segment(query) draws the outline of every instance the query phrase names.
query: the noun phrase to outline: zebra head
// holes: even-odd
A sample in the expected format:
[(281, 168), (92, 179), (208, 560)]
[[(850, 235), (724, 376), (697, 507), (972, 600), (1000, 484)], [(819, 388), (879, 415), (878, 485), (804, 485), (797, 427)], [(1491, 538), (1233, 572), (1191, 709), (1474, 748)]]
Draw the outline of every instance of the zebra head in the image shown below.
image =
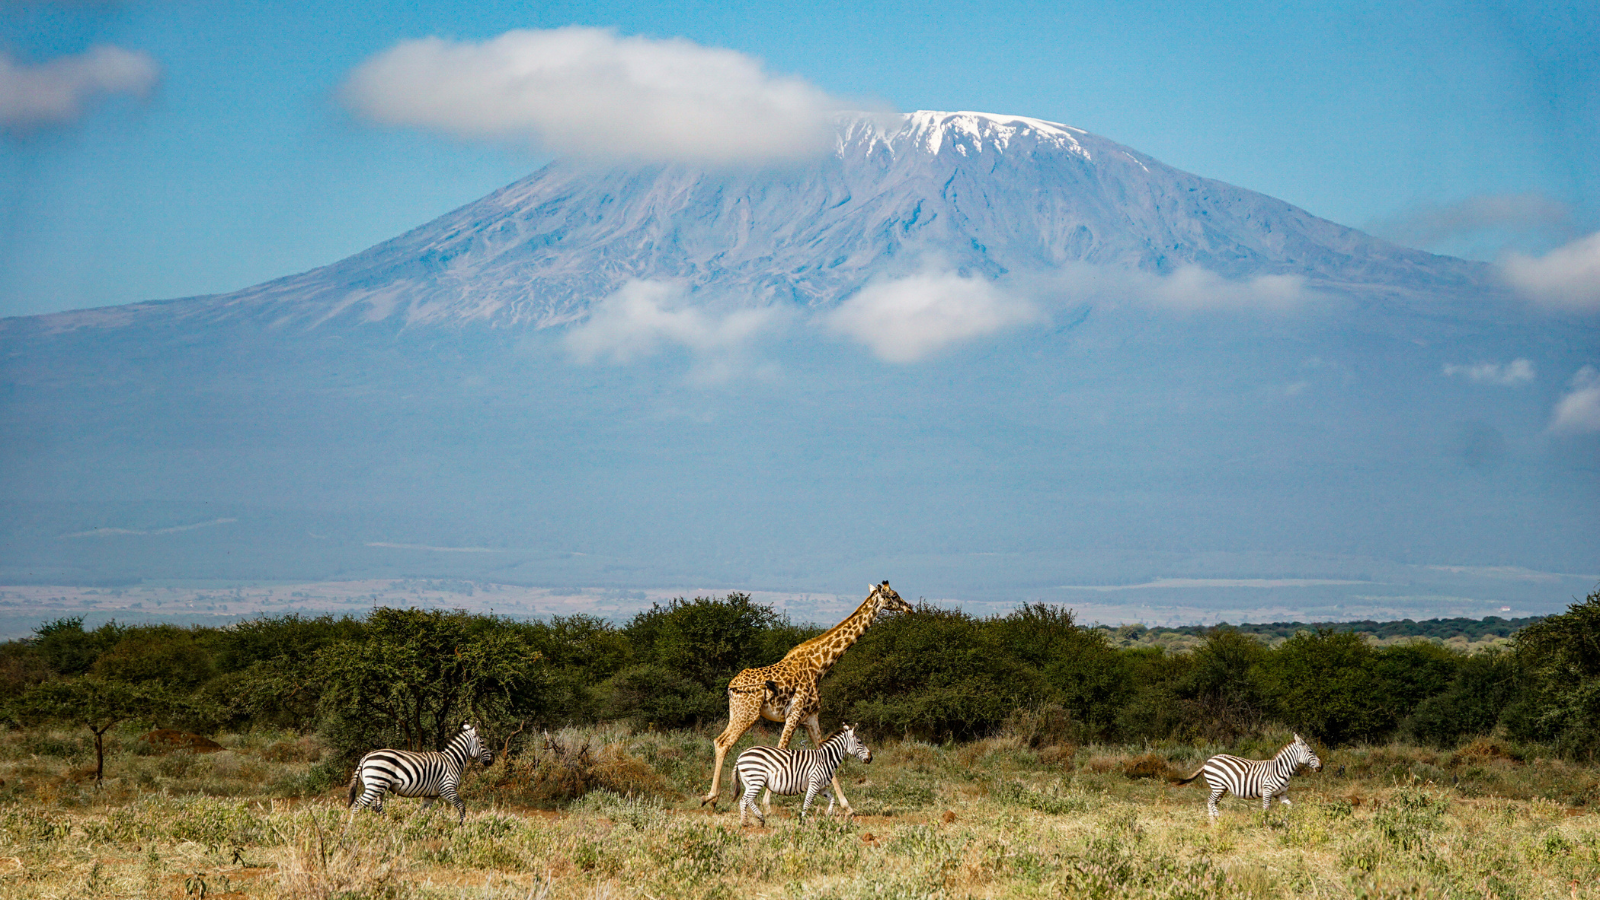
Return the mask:
[(465, 756), (469, 759), (476, 759), (485, 766), (491, 765), (492, 759), (492, 753), (483, 743), (474, 726), (470, 723), (464, 723), (457, 738), (464, 743)]
[(1297, 732), (1294, 736), (1294, 742), (1290, 745), (1293, 753), (1293, 761), (1297, 767), (1303, 765), (1308, 766), (1314, 771), (1320, 771), (1322, 767), (1321, 761), (1308, 744)]
[(843, 741), (845, 753), (854, 755), (864, 763), (870, 763), (872, 759), (872, 752), (860, 739), (856, 734), (853, 725), (846, 725), (841, 728), (840, 736)]
[(880, 584), (869, 585), (869, 599), (876, 599), (879, 611), (904, 612), (913, 612), (913, 607), (901, 598), (899, 594), (890, 587), (889, 582), (886, 580)]

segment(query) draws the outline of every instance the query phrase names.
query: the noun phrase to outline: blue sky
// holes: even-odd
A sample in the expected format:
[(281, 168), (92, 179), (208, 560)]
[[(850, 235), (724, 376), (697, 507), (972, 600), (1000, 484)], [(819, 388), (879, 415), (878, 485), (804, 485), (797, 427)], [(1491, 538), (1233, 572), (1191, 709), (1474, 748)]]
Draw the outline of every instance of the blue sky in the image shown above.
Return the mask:
[[(427, 131), (377, 127), (339, 100), (352, 71), (406, 41), (430, 36), (484, 42), (510, 31), (579, 25), (736, 51), (833, 96), (899, 109), (978, 109), (1066, 122), (1112, 138), (1184, 169), (1280, 197), (1325, 217), (1431, 249), (1490, 259), (1507, 248), (1540, 253), (1600, 228), (1600, 8), (1589, 2), (1417, 4), (1153, 3), (809, 3), (755, 7), (718, 3), (402, 3), (244, 4), (150, 0), (127, 2), (0, 0), (0, 315), (17, 315), (230, 290), (334, 261), (487, 193), (537, 168), (549, 151), (535, 142), (478, 141)], [(44, 116), (16, 112), (17, 85), (55, 77), (97, 46), (120, 50), (121, 74), (75, 109)]]

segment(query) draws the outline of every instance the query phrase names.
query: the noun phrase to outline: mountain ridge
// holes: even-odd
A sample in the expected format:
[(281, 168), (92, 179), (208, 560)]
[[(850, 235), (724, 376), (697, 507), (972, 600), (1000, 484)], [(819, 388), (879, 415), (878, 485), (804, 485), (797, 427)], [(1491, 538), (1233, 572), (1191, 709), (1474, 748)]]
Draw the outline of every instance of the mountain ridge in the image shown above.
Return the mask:
[(252, 323), (268, 329), (472, 324), (544, 328), (583, 320), (591, 304), (633, 279), (666, 280), (738, 307), (786, 303), (808, 308), (834, 306), (867, 283), (931, 261), (956, 271), (995, 278), (1080, 264), (1164, 275), (1194, 265), (1231, 280), (1266, 274), (1298, 276), (1313, 285), (1343, 289), (1480, 290), (1491, 282), (1489, 266), (1395, 246), (1264, 195), (1175, 169), (1123, 145), (1058, 122), (985, 113), (920, 111), (886, 120), (864, 115), (843, 117), (834, 153), (803, 168), (723, 170), (661, 164), (594, 169), (560, 161), (407, 232), (337, 262), (229, 293), (25, 317), (42, 331), (116, 327), (162, 318), (192, 321)]

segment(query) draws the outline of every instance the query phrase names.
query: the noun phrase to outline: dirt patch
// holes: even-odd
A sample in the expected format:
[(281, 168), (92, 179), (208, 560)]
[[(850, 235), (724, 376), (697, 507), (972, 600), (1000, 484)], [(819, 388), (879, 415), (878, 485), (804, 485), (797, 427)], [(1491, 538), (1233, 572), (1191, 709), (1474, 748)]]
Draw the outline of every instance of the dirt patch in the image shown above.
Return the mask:
[(200, 753), (210, 753), (219, 752), (225, 749), (222, 745), (206, 737), (169, 729), (157, 729), (140, 736), (139, 740), (162, 752), (170, 752), (178, 750), (188, 750)]

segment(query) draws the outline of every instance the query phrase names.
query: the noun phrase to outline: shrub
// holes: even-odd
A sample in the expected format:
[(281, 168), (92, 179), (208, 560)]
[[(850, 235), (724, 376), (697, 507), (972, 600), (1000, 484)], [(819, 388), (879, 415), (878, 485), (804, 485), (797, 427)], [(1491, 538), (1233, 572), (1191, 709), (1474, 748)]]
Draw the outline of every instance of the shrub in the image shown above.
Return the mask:
[(1194, 708), (1174, 710), (1173, 717), (1177, 723), (1189, 722), (1196, 725), (1201, 737), (1212, 741), (1229, 742), (1244, 734), (1258, 730), (1267, 714), (1266, 693), (1262, 685), (1262, 668), (1269, 656), (1268, 649), (1255, 639), (1228, 628), (1218, 628), (1208, 634), (1203, 644), (1194, 652), (1189, 670), (1175, 687), (1176, 696), (1193, 702)]
[(1374, 652), (1360, 635), (1322, 630), (1315, 633), (1301, 632), (1282, 644), (1263, 664), (1263, 682), (1274, 699), (1278, 716), (1284, 724), (1334, 745), (1356, 740), (1374, 740), (1388, 733), (1395, 721), (1384, 707), (1383, 686), (1374, 669)]
[(1059, 703), (1047, 703), (1041, 705), (1017, 709), (1007, 716), (1002, 725), (1002, 733), (1016, 738), (1026, 746), (1033, 749), (1063, 745), (1073, 745), (1081, 742), (1081, 730), (1070, 712)]
[(557, 806), (569, 803), (597, 790), (604, 790), (623, 797), (658, 797), (673, 794), (665, 780), (645, 763), (629, 753), (621, 742), (571, 729), (565, 729), (558, 734), (545, 736), (540, 748), (506, 761), (492, 787), (496, 795), (521, 803), (538, 806)]
[(1524, 690), (1521, 701), (1505, 714), (1513, 736), (1553, 743), (1569, 758), (1592, 760), (1600, 755), (1600, 636), (1600, 589), (1595, 590), (1583, 602), (1573, 604), (1566, 613), (1547, 618), (1520, 631), (1515, 638), (1515, 652), (1524, 673)]
[(1051, 693), (1037, 671), (1017, 661), (982, 623), (965, 613), (922, 605), (913, 615), (893, 617), (868, 631), (823, 684), (824, 709), (837, 711), (847, 720), (861, 722), (879, 733), (934, 739), (973, 737), (993, 733), (1017, 708), (1032, 705)]
[(1491, 734), (1516, 691), (1518, 679), (1516, 659), (1512, 654), (1491, 650), (1478, 653), (1461, 660), (1452, 680), (1444, 690), (1419, 702), (1404, 724), (1404, 731), (1420, 742), (1446, 748), (1466, 737)]

